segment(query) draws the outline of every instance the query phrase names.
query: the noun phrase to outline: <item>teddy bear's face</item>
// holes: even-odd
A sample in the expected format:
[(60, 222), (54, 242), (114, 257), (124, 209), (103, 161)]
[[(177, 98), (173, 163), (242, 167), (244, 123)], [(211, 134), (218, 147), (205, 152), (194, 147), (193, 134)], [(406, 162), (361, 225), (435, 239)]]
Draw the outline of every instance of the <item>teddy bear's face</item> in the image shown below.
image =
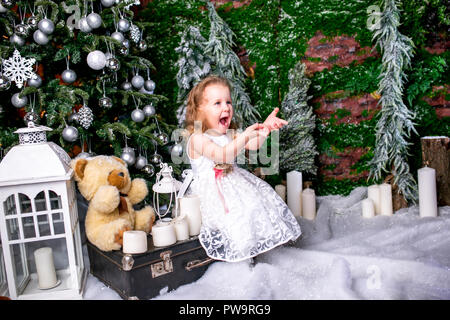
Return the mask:
[(117, 187), (118, 191), (123, 194), (127, 194), (131, 187), (131, 179), (128, 170), (124, 161), (116, 157), (99, 156), (87, 159), (78, 159), (72, 161), (72, 167), (75, 172), (75, 179), (78, 183), (78, 187), (82, 195), (88, 200), (92, 199), (100, 186), (109, 185)]

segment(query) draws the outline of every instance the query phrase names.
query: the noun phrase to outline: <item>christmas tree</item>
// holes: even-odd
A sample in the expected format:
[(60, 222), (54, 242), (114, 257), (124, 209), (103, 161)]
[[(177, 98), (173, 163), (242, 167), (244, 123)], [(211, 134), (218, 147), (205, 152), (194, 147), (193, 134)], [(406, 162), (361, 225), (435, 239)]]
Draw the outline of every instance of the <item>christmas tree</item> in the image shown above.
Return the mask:
[[(6, 151), (18, 141), (13, 131), (31, 122), (53, 128), (48, 138), (59, 144), (74, 158), (98, 154), (114, 154), (126, 161), (133, 176), (152, 177), (159, 168), (160, 161), (170, 162), (169, 138), (171, 131), (177, 127), (164, 122), (165, 115), (158, 108), (167, 98), (154, 93), (157, 86), (150, 78), (153, 65), (146, 55), (147, 44), (146, 39), (151, 24), (139, 20), (134, 10), (139, 1), (131, 0), (97, 0), (93, 1), (69, 0), (62, 2), (42, 1), (3, 1), (0, 10), (1, 32), (0, 54), (2, 65), (0, 81), (0, 98), (3, 102), (0, 109), (0, 147)], [(179, 174), (179, 168), (174, 164), (174, 172)]]
[(290, 171), (294, 170), (316, 174), (317, 167), (314, 164), (314, 157), (318, 154), (312, 133), (315, 127), (315, 116), (311, 107), (306, 102), (311, 98), (307, 94), (311, 81), (305, 75), (306, 67), (302, 62), (298, 62), (289, 72), (289, 79), (290, 81), (289, 90), (282, 102), (281, 110), (289, 124), (280, 129), (280, 169), (286, 171)]

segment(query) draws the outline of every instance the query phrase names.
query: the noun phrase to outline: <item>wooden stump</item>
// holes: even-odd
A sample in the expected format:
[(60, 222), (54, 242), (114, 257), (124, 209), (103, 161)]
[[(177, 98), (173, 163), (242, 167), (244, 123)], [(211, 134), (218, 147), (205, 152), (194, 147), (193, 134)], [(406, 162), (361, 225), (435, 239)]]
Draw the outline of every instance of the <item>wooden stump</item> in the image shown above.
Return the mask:
[(439, 206), (450, 206), (450, 138), (442, 136), (421, 137), (422, 161), (422, 165), (427, 166), (436, 170), (436, 177), (437, 199)]
[(402, 194), (399, 190), (398, 185), (393, 183), (395, 177), (391, 174), (385, 178), (384, 183), (392, 184), (391, 185), (392, 200), (393, 210), (394, 212), (402, 208), (404, 208), (408, 207), (408, 204), (406, 200)]

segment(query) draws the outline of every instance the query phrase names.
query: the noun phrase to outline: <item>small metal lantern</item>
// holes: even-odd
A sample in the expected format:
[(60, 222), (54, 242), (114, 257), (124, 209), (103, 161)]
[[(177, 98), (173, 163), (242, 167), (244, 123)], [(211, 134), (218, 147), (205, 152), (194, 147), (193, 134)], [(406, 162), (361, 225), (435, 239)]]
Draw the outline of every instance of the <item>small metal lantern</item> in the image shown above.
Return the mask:
[[(174, 212), (177, 213), (178, 211), (177, 196), (177, 192), (180, 188), (182, 184), (181, 182), (173, 178), (172, 175), (173, 170), (172, 167), (165, 163), (160, 163), (161, 171), (157, 173), (156, 182), (152, 188), (153, 192), (153, 202), (155, 210), (157, 214), (160, 219), (165, 216), (171, 211), (172, 207), (174, 207)], [(160, 206), (159, 198), (159, 194), (169, 194), (170, 199), (164, 206)], [(162, 215), (160, 211), (161, 207), (167, 206), (166, 211)], [(172, 206), (173, 202), (175, 204)]]
[[(27, 127), (16, 131), (19, 135), (19, 144), (8, 152), (0, 164), (0, 229), (9, 295), (11, 299), (78, 299), (82, 298), (87, 272), (84, 266), (78, 216), (73, 170), (70, 166), (70, 158), (64, 150), (53, 142), (47, 142), (45, 131), (52, 129), (41, 126), (35, 126), (33, 122), (29, 122)], [(55, 282), (46, 277), (48, 274), (53, 274)]]

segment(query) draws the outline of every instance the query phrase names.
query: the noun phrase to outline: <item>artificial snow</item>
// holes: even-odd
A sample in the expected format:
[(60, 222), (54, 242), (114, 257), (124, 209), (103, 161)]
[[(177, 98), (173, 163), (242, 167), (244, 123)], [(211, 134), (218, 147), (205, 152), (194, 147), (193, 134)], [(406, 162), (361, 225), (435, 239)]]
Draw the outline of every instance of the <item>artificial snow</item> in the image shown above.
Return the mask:
[[(302, 235), (294, 245), (278, 247), (257, 257), (256, 264), (252, 267), (247, 261), (236, 263), (216, 262), (210, 265), (205, 274), (197, 281), (169, 292), (164, 287), (155, 299), (190, 299), (201, 300), (222, 299), (226, 300), (243, 299), (253, 300), (264, 299), (450, 299), (450, 206), (440, 207), (438, 217), (420, 218), (418, 205), (398, 210), (393, 216), (377, 216), (373, 218), (362, 218), (361, 213), (361, 201), (367, 197), (367, 187), (360, 187), (353, 190), (349, 196), (329, 196), (317, 197), (317, 218), (313, 221), (297, 218), (301, 226)], [(119, 295), (107, 287), (96, 278), (89, 274), (84, 299), (121, 299)]]

